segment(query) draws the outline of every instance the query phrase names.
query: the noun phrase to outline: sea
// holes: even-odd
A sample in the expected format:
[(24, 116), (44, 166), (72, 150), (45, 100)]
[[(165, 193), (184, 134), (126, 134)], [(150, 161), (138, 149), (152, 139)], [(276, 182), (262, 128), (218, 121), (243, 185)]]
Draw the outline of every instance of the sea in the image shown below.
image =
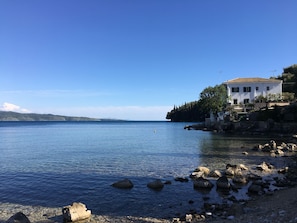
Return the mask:
[[(242, 151), (249, 151), (257, 144), (267, 142), (267, 138), (251, 136), (239, 136), (227, 135), (204, 131), (187, 130), (183, 127), (193, 123), (178, 123), (162, 121), (157, 122), (127, 121), (107, 121), (105, 122), (0, 122), (0, 202), (24, 205), (51, 207), (62, 207), (75, 202), (83, 202), (94, 214), (116, 216), (132, 216), (170, 218), (193, 210), (200, 211), (206, 198), (211, 202), (224, 202), (215, 190), (207, 193), (195, 190), (192, 181), (186, 182), (174, 181), (178, 177), (184, 177), (189, 179), (189, 175), (199, 166), (204, 166), (214, 169), (223, 170), (227, 163), (235, 164), (242, 163), (254, 164), (255, 160), (253, 156), (243, 156)], [(120, 189), (110, 186), (115, 182), (124, 179), (130, 179), (135, 186), (131, 189)], [(161, 191), (155, 191), (148, 188), (147, 184), (157, 179), (168, 182)]]

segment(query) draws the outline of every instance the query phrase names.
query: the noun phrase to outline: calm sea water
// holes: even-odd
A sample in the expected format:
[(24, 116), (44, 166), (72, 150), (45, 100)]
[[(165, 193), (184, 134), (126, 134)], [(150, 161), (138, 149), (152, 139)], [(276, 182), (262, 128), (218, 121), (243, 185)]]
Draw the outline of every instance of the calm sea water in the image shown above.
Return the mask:
[[(242, 155), (243, 147), (250, 148), (257, 143), (268, 140), (260, 139), (231, 137), (200, 131), (187, 131), (182, 128), (188, 123), (154, 122), (0, 122), (0, 202), (7, 202), (19, 204), (61, 207), (76, 201), (84, 202), (94, 214), (147, 216), (158, 217), (172, 217), (178, 213), (201, 208), (205, 194), (193, 189), (193, 182), (183, 183), (174, 181), (174, 177), (187, 177), (197, 166), (202, 165), (213, 168), (224, 169), (226, 163), (254, 162), (251, 155), (249, 160), (244, 160)], [(162, 191), (156, 192), (147, 188), (146, 184), (154, 179), (169, 180), (173, 183), (164, 187)], [(134, 188), (130, 190), (124, 190), (113, 188), (110, 184), (128, 177), (134, 184)], [(215, 193), (208, 195), (213, 199), (219, 199)], [(189, 200), (195, 201), (190, 205)]]

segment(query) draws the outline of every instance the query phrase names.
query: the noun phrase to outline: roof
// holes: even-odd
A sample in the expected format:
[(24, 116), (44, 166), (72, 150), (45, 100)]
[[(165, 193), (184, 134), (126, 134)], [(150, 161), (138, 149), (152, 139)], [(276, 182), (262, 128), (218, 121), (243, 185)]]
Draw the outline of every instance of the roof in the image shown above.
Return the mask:
[(223, 82), (226, 84), (237, 83), (260, 83), (258, 82), (267, 83), (281, 83), (282, 81), (283, 80), (272, 79), (260, 78), (256, 77), (254, 78), (238, 78), (226, 81), (227, 82)]

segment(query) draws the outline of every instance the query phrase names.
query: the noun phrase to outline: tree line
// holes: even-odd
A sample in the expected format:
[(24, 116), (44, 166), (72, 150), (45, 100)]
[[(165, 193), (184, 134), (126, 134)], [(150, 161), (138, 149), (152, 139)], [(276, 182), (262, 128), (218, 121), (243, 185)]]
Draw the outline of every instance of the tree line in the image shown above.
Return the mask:
[(190, 102), (178, 107), (176, 106), (166, 115), (166, 119), (170, 119), (171, 121), (178, 122), (200, 122), (205, 120), (205, 118), (209, 113), (211, 111), (215, 113), (219, 112), (226, 108), (227, 102), (227, 90), (225, 85), (221, 84), (222, 85), (217, 85), (213, 87), (208, 87), (203, 90), (200, 94), (200, 99), (197, 101)]

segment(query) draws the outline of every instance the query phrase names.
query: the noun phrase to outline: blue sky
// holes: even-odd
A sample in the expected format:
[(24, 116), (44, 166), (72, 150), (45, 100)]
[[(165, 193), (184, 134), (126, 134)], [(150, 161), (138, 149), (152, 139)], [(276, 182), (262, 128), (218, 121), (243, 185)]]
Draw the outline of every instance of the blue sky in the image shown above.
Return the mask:
[(284, 67), (297, 63), (297, 16), (296, 12), (297, 0), (251, 0), (247, 1), (231, 0), (186, 0), (72, 0), (0, 0), (0, 109), (26, 112), (47, 113), (104, 118), (112, 118), (134, 120), (165, 120), (166, 114), (175, 106), (199, 99), (199, 94), (203, 89), (237, 77), (262, 77), (267, 78), (281, 74)]

